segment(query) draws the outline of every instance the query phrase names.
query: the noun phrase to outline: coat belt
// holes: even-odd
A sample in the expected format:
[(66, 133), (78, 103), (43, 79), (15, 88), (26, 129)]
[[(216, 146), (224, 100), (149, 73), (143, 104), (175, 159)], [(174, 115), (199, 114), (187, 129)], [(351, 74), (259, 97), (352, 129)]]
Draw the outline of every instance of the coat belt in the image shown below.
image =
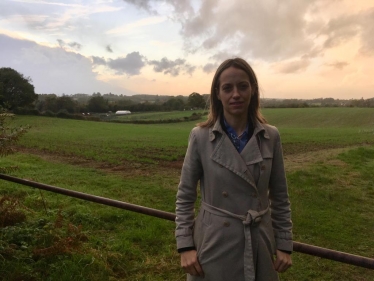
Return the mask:
[(253, 257), (253, 252), (251, 234), (251, 226), (260, 223), (263, 215), (265, 215), (269, 210), (269, 206), (265, 209), (258, 212), (254, 210), (248, 210), (246, 215), (239, 215), (220, 208), (215, 207), (206, 203), (207, 202), (201, 202), (201, 209), (213, 214), (221, 215), (226, 215), (240, 220), (243, 222), (244, 230), (245, 241), (244, 258), (244, 271), (245, 281), (255, 281), (255, 269)]

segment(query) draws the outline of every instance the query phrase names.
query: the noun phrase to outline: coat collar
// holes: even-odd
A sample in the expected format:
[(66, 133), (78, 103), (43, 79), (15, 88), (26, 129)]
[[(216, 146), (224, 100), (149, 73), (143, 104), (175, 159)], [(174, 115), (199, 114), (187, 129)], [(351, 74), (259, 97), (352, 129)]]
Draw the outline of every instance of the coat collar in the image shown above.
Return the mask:
[[(221, 125), (220, 120), (218, 118), (213, 127), (209, 128), (209, 140), (212, 141), (216, 138), (216, 133), (224, 134), (224, 131)], [(266, 128), (263, 126), (264, 125), (257, 120), (256, 121), (254, 132), (253, 134), (256, 136), (261, 132), (263, 132), (263, 137), (267, 139), (269, 139), (269, 135)]]
[(212, 128), (209, 129), (209, 139), (211, 142), (216, 139), (217, 135), (221, 135), (215, 148), (211, 156), (211, 159), (223, 167), (228, 169), (246, 181), (255, 189), (257, 189), (255, 181), (253, 176), (248, 169), (247, 165), (252, 165), (263, 161), (258, 142), (260, 132), (263, 137), (268, 139), (269, 135), (265, 127), (261, 123), (257, 121), (252, 137), (244, 148), (241, 154), (237, 153), (237, 152), (231, 141), (224, 131), (220, 123), (219, 119)]

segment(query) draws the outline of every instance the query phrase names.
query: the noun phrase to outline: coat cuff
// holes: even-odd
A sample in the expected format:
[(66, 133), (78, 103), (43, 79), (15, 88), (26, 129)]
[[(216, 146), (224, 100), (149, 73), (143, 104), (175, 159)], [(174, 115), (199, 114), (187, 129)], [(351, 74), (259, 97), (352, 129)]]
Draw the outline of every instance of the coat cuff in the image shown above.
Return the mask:
[(178, 236), (176, 237), (177, 243), (177, 249), (193, 247), (195, 247), (192, 235), (188, 235), (190, 236)]
[(279, 231), (275, 231), (275, 235), (276, 247), (279, 251), (280, 250), (287, 252), (292, 252), (293, 250), (292, 232)]

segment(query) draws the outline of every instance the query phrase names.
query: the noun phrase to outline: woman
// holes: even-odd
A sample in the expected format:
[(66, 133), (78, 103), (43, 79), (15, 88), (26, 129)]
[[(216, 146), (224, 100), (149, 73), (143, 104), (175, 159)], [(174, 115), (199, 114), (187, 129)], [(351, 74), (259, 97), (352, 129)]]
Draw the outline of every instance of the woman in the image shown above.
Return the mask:
[[(191, 131), (178, 189), (176, 205), (176, 237), (178, 251), (181, 255), (181, 264), (187, 274), (187, 280), (237, 281), (261, 280), (278, 280), (278, 272), (283, 272), (292, 264), (290, 255), (292, 250), (292, 222), (279, 133), (275, 127), (268, 125), (259, 110), (259, 92), (257, 79), (252, 69), (246, 61), (240, 58), (226, 60), (218, 67), (212, 82), (210, 97), (210, 113), (207, 121), (200, 124)], [(197, 185), (200, 181), (201, 204), (197, 218), (194, 221), (194, 207), (197, 196)]]

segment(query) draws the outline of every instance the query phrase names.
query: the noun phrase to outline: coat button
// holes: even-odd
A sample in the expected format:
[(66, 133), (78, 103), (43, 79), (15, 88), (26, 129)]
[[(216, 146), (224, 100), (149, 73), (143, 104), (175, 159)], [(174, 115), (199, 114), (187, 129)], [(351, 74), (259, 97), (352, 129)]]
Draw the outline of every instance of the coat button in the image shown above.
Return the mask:
[(223, 197), (228, 197), (228, 193), (225, 191), (223, 192), (222, 193)]
[(261, 168), (261, 170), (265, 170), (266, 166), (265, 168), (265, 165), (262, 165)]
[(257, 194), (255, 193), (250, 194), (253, 196), (251, 197), (257, 198)]
[(229, 227), (230, 225), (231, 224), (227, 221), (226, 221), (222, 224), (226, 227)]

